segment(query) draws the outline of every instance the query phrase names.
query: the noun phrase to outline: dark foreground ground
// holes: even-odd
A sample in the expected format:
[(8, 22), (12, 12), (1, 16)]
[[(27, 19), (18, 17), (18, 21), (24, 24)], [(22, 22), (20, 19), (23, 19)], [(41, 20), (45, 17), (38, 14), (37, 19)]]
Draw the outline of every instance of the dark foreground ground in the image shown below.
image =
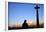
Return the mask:
[[(8, 25), (8, 30), (12, 30), (23, 29), (30, 29), (37, 28), (37, 26), (31, 26), (27, 28), (25, 27), (26, 28), (22, 27), (9, 27)], [(41, 26), (40, 24), (38, 28), (44, 28), (44, 24), (41, 24)]]

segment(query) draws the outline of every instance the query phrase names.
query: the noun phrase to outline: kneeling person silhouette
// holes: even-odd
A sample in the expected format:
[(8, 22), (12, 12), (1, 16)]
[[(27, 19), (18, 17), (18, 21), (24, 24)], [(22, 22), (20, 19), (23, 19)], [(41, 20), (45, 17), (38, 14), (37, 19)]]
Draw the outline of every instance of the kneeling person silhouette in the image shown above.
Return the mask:
[(26, 22), (28, 21), (26, 20), (25, 19), (23, 25), (22, 23), (22, 28), (28, 28), (28, 24)]

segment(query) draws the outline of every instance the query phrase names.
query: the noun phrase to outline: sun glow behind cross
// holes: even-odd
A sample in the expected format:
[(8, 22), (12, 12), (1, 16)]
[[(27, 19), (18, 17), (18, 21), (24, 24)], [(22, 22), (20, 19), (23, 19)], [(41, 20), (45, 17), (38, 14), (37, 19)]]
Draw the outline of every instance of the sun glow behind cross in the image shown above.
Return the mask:
[[(19, 23), (17, 22), (13, 25), (8, 25), (11, 27), (22, 27), (22, 24), (24, 23)], [(28, 26), (32, 26), (37, 24), (36, 23), (30, 20), (27, 21)]]

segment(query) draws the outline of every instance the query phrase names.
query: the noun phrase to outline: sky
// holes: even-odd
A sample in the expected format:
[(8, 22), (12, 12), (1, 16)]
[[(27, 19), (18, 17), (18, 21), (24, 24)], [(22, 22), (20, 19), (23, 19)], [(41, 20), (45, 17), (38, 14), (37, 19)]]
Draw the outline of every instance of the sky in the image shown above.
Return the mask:
[[(23, 20), (27, 20), (27, 23), (33, 22), (36, 23), (36, 9), (33, 7), (36, 7), (36, 4), (34, 3), (24, 3), (12, 2), (8, 2), (8, 23), (9, 25), (13, 25), (20, 24), (20, 25), (25, 21)], [(43, 4), (39, 4), (37, 5), (41, 8), (39, 10), (38, 8), (39, 18), (39, 22), (42, 23), (44, 19), (44, 5)]]

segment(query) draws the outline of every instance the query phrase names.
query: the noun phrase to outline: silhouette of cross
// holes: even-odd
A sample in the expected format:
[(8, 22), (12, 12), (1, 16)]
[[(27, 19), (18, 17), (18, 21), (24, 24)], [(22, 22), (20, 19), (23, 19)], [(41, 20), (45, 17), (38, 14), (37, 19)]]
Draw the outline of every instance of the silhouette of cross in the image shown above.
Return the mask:
[(37, 4), (36, 7), (35, 6), (37, 17), (36, 15), (37, 21), (37, 28), (39, 28), (39, 15), (38, 10), (40, 7), (39, 8)]

